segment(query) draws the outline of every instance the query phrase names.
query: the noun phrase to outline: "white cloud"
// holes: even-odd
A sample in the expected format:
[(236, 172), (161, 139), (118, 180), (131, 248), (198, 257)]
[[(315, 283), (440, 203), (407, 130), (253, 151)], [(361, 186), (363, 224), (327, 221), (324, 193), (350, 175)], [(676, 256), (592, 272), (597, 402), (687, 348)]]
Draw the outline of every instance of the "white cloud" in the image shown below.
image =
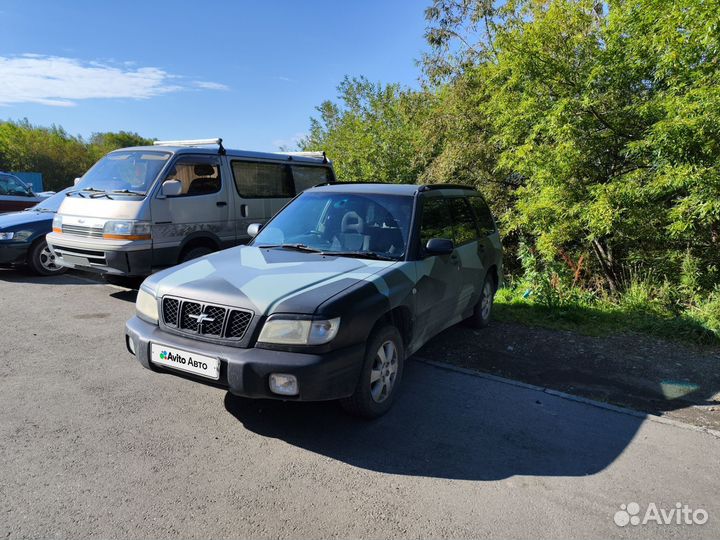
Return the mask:
[[(146, 99), (181, 90), (187, 88), (181, 83), (182, 78), (155, 67), (143, 67), (135, 68), (133, 63), (125, 62), (120, 67), (98, 62), (90, 62), (72, 58), (29, 54), (13, 57), (0, 57), (0, 105), (8, 105), (16, 103), (35, 103), (53, 106), (74, 106), (78, 100), (111, 98)], [(197, 82), (192, 85), (198, 88), (210, 90), (228, 89), (225, 85), (209, 82), (202, 82), (199, 86)]]
[(227, 85), (220, 83), (204, 81), (194, 81), (193, 86), (200, 89), (215, 90), (226, 91), (230, 89)]

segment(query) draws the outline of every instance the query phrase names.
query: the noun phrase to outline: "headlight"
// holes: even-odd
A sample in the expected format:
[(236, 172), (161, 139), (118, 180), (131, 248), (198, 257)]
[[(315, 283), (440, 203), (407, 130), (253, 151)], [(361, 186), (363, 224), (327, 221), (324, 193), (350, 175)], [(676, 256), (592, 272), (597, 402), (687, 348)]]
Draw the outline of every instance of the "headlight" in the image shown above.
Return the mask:
[(277, 344), (300, 345), (320, 345), (330, 342), (337, 334), (340, 323), (340, 317), (328, 320), (317, 320), (274, 318), (270, 317), (265, 323), (258, 339), (259, 342)]
[(15, 234), (14, 232), (0, 232), (0, 240), (11, 240), (14, 238)]
[(106, 222), (104, 226), (103, 235), (103, 239), (120, 240), (149, 240), (151, 237), (151, 222), (124, 220), (112, 220)]
[(53, 232), (58, 233), (62, 233), (62, 216), (56, 213), (53, 219), (52, 228)]
[(139, 316), (145, 320), (152, 323), (157, 324), (159, 319), (158, 308), (158, 304), (155, 295), (144, 289), (140, 288), (138, 291), (136, 302), (136, 309)]

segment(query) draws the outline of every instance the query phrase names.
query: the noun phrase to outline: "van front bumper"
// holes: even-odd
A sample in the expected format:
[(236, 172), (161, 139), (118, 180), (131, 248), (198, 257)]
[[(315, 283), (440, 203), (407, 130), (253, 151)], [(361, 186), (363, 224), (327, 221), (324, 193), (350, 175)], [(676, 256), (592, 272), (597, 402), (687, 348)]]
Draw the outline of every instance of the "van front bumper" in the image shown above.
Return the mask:
[[(170, 372), (213, 384), (218, 384), (228, 389), (232, 394), (244, 397), (307, 401), (333, 400), (350, 396), (354, 391), (360, 376), (365, 350), (365, 343), (323, 354), (306, 354), (255, 348), (238, 348), (202, 342), (162, 331), (157, 325), (150, 324), (136, 316), (126, 322), (126, 344), (131, 355), (130, 339), (138, 361), (145, 367), (155, 371)], [(152, 342), (194, 353), (219, 358), (221, 363), (219, 381), (214, 381), (154, 365), (150, 360), (150, 348)], [(299, 394), (295, 396), (276, 395), (269, 389), (269, 377), (271, 373), (291, 374), (297, 378)]]
[(123, 276), (146, 276), (152, 273), (152, 241), (116, 241), (78, 237), (53, 232), (46, 236), (48, 245), (56, 257), (56, 262), (64, 267), (104, 274)]

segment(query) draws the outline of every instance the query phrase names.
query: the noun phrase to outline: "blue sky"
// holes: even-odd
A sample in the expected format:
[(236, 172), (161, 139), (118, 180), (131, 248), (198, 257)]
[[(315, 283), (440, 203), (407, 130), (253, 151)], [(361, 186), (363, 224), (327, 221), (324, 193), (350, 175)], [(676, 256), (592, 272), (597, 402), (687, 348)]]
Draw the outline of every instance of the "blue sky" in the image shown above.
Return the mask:
[(308, 130), (309, 118), (322, 100), (336, 97), (336, 87), (345, 75), (366, 75), (370, 80), (417, 85), (419, 70), (415, 63), (425, 49), (423, 9), (430, 3), (422, 0), (201, 2), (165, 1), (144, 2), (0, 0), (3, 40), (0, 49), (0, 119), (28, 118), (35, 125), (61, 124), (69, 133), (87, 136), (93, 132), (125, 130), (163, 139), (223, 137), (229, 147), (276, 151), (279, 145), (288, 145)]

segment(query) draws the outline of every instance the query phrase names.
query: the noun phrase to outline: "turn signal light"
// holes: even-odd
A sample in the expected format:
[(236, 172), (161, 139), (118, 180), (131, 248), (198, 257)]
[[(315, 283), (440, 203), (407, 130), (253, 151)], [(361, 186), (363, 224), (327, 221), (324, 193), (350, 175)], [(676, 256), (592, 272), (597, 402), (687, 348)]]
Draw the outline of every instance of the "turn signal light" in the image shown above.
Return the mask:
[(55, 233), (62, 233), (62, 229), (60, 228), (53, 227), (52, 231)]

